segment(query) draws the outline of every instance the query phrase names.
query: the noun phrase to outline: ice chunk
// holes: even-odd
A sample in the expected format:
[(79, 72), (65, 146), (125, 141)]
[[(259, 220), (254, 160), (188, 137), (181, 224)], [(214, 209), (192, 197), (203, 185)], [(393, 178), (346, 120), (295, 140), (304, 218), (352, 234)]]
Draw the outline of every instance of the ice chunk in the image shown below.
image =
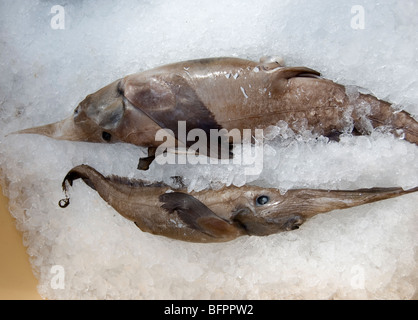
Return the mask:
[[(104, 174), (114, 174), (172, 184), (172, 176), (182, 176), (189, 191), (248, 183), (277, 188), (284, 192), (292, 188), (347, 189), (396, 186), (410, 188), (418, 185), (418, 147), (376, 130), (368, 137), (353, 137), (347, 133), (336, 143), (310, 134), (310, 129), (302, 121), (298, 131), (292, 131), (287, 123), (280, 122), (264, 131), (263, 170), (259, 175), (245, 175), (243, 167), (230, 161), (224, 164), (164, 166), (153, 163), (147, 172), (133, 171), (146, 149), (124, 145), (102, 145), (57, 141), (37, 136), (4, 136), (12, 131), (59, 120), (67, 117), (85, 96), (125, 75), (176, 61), (219, 56), (233, 56), (257, 60), (265, 54), (283, 56), (288, 66), (306, 66), (320, 71), (324, 77), (346, 85), (349, 98), (353, 99), (366, 88), (379, 98), (395, 103), (414, 115), (418, 116), (417, 61), (416, 56), (418, 4), (414, 0), (396, 1), (364, 2), (365, 29), (351, 28), (351, 4), (328, 0), (267, 1), (177, 1), (173, 2), (147, 1), (104, 2), (99, 6), (93, 1), (64, 2), (65, 29), (51, 29), (51, 9), (57, 1), (23, 1), (0, 2), (0, 182), (10, 201), (10, 210), (24, 236), (33, 269), (38, 276), (40, 293), (48, 299), (250, 299), (317, 298), (321, 299), (386, 298), (406, 299), (417, 298), (417, 194), (360, 207), (319, 215), (296, 231), (264, 237), (243, 237), (228, 243), (203, 245), (176, 241), (141, 232), (134, 224), (120, 216), (83, 182), (77, 180), (70, 191), (71, 205), (65, 209), (58, 208), (58, 201), (63, 198), (60, 182), (72, 167), (83, 163), (91, 165)], [(65, 289), (51, 288), (51, 268), (57, 265), (65, 269)], [(239, 81), (238, 74), (226, 73), (230, 81)], [(351, 124), (348, 111), (345, 120), (349, 128)], [(270, 89), (263, 88), (261, 94), (271, 94)]]

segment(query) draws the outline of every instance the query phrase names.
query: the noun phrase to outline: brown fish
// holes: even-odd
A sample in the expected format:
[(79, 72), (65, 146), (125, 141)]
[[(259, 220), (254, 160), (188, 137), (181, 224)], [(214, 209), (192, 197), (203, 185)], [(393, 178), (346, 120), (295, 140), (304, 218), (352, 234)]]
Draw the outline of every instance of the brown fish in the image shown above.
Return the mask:
[[(306, 220), (320, 213), (357, 206), (418, 191), (418, 187), (408, 190), (400, 188), (376, 188), (347, 191), (303, 189), (290, 190), (283, 195), (276, 189), (252, 186), (234, 187), (225, 187), (219, 190), (208, 190), (187, 193), (185, 189), (172, 190), (169, 186), (163, 183), (149, 183), (139, 180), (134, 181), (114, 176), (105, 177), (90, 166), (80, 165), (69, 171), (63, 182), (63, 190), (67, 193), (67, 184), (72, 185), (74, 180), (81, 178), (86, 184), (98, 192), (102, 198), (124, 217), (134, 222), (142, 231), (175, 239), (193, 242), (222, 242), (229, 241), (244, 235), (263, 236), (296, 229)], [(66, 207), (69, 203), (69, 197), (60, 201), (60, 207)]]
[[(177, 140), (176, 144), (190, 146), (190, 142), (177, 134), (179, 121), (187, 121), (186, 132), (198, 128), (209, 134), (210, 129), (246, 129), (265, 128), (281, 120), (286, 122), (290, 128), (297, 130), (301, 120), (305, 121), (307, 128), (318, 134), (330, 137), (334, 137), (340, 133), (353, 130), (357, 133), (368, 134), (374, 127), (385, 126), (395, 134), (403, 136), (408, 141), (418, 145), (418, 123), (405, 111), (395, 112), (390, 103), (378, 99), (372, 95), (359, 93), (357, 97), (347, 96), (345, 87), (320, 77), (320, 72), (304, 67), (282, 67), (278, 61), (262, 59), (258, 62), (235, 58), (211, 58), (175, 63), (127, 76), (114, 82), (94, 93), (87, 96), (76, 108), (73, 115), (63, 121), (20, 131), (17, 133), (32, 133), (45, 135), (57, 139), (94, 142), (124, 142), (149, 148), (149, 157), (139, 166), (146, 169), (154, 157), (155, 149), (163, 142), (155, 140), (156, 132), (161, 129), (170, 129)], [(207, 150), (206, 155), (212, 155)]]

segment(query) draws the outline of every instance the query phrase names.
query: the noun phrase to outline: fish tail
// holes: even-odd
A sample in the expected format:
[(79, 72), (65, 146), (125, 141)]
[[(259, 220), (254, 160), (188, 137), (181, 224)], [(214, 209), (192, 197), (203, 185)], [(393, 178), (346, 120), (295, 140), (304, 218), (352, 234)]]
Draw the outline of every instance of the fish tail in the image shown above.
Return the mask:
[(380, 100), (370, 95), (361, 94), (357, 101), (353, 116), (355, 128), (361, 133), (369, 133), (373, 128), (382, 127), (387, 127), (396, 136), (414, 144), (418, 145), (418, 122), (406, 111), (395, 111), (390, 103)]
[(408, 112), (402, 111), (400, 112), (395, 114), (396, 120), (395, 118), (395, 123), (398, 124), (399, 128), (402, 130), (401, 135), (404, 135), (404, 139), (408, 141), (417, 145), (418, 145), (418, 123)]
[(63, 192), (65, 193), (65, 198), (59, 201), (59, 205), (62, 209), (69, 205), (70, 201), (68, 194), (68, 185), (72, 186), (74, 180), (81, 179), (90, 187), (97, 191), (96, 184), (100, 181), (106, 180), (103, 176), (93, 168), (89, 166), (85, 165), (80, 165), (75, 167), (69, 171), (63, 180), (62, 185)]

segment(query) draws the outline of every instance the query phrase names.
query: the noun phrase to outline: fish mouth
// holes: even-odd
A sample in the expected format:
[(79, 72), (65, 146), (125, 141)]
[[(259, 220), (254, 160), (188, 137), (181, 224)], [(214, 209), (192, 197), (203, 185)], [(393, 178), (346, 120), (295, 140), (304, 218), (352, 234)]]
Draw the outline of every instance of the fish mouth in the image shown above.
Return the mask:
[(240, 207), (242, 208), (237, 208), (231, 212), (232, 217), (236, 217), (238, 215), (247, 215), (254, 214), (253, 210), (252, 210), (248, 207)]
[(238, 207), (231, 212), (231, 220), (238, 222), (243, 226), (245, 226), (245, 221), (249, 220), (250, 219), (255, 218), (256, 215), (255, 212), (252, 208), (248, 207)]

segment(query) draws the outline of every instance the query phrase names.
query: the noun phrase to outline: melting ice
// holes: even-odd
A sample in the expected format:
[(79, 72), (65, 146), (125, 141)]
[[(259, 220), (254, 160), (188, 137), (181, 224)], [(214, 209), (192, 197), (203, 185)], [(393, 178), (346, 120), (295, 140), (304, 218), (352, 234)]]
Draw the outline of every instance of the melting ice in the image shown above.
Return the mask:
[[(363, 1), (363, 25), (358, 24), (359, 10), (352, 10), (352, 4), (333, 1), (193, 1), (101, 2), (99, 6), (95, 1), (69, 2), (64, 5), (64, 28), (53, 28), (50, 23), (59, 12), (52, 9), (56, 1), (28, 1), (0, 2), (0, 68), (2, 76), (0, 80), (0, 170), (2, 189), (10, 199), (10, 210), (24, 236), (33, 269), (39, 280), (39, 293), (49, 299), (82, 298), (161, 298), (218, 298), (266, 299), (295, 298), (395, 298), (404, 299), (417, 298), (417, 195), (413, 194), (373, 204), (318, 216), (296, 231), (260, 238), (245, 237), (229, 243), (203, 245), (179, 242), (143, 233), (116, 213), (92, 190), (78, 182), (71, 190), (72, 204), (64, 210), (56, 205), (63, 196), (60, 188), (63, 177), (73, 167), (85, 162), (103, 173), (168, 182), (171, 176), (182, 176), (190, 189), (200, 190), (209, 186), (252, 183), (286, 190), (303, 187), (332, 189), (400, 186), (410, 188), (418, 185), (418, 147), (377, 131), (367, 137), (344, 136), (338, 144), (311, 137), (309, 132), (294, 133), (281, 122), (265, 132), (264, 165), (262, 174), (249, 176), (238, 165), (166, 166), (153, 165), (148, 172), (132, 172), (145, 150), (127, 145), (99, 145), (58, 141), (38, 136), (4, 136), (12, 131), (64, 119), (86, 95), (125, 75), (176, 61), (206, 57), (233, 56), (257, 60), (264, 55), (280, 55), (288, 66), (306, 66), (320, 71), (325, 77), (348, 86), (348, 94), (355, 97), (357, 87), (366, 88), (379, 98), (390, 101), (414, 115), (418, 115), (417, 71), (418, 7), (415, 1)], [(51, 267), (61, 265), (65, 271), (65, 290), (51, 287)]]

